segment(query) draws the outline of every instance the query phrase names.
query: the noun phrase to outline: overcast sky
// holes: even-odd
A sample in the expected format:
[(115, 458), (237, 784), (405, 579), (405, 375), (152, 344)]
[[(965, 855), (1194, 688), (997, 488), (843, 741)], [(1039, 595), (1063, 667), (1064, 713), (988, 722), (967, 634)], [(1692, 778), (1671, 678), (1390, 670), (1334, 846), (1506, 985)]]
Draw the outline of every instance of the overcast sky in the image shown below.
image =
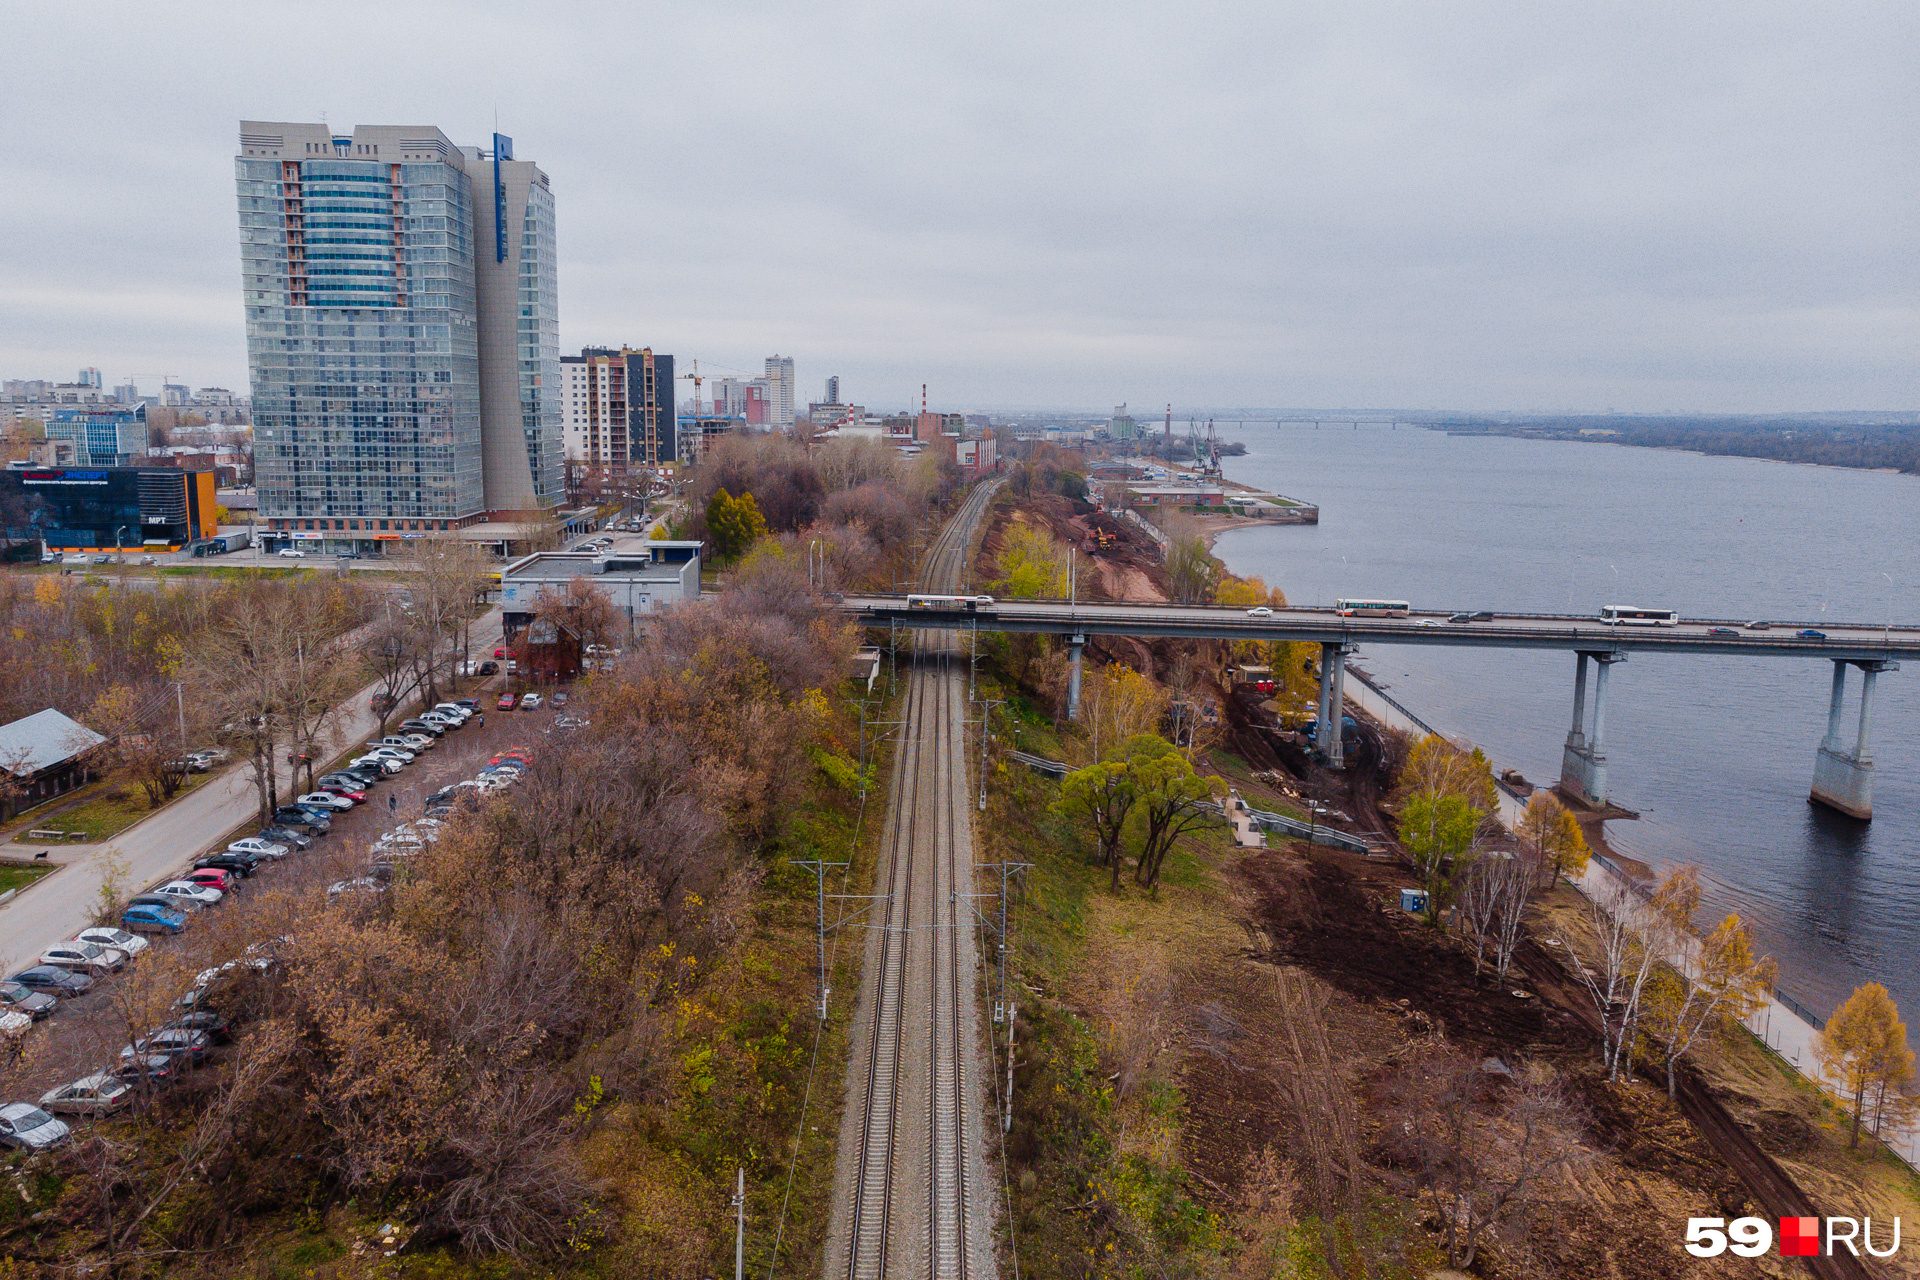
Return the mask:
[(8, 70), (0, 113), (0, 375), (68, 379), (84, 364), (157, 391), (159, 376), (246, 387), (232, 162), (239, 119), (437, 124), (459, 144), (484, 145), (495, 124), (552, 177), (559, 217), (561, 342), (650, 345), (711, 369), (758, 372), (767, 353), (794, 355), (803, 402), (834, 372), (853, 401), (894, 408), (928, 385), (935, 406), (1371, 406), (1537, 410), (1758, 411), (1919, 406), (1920, 6), (1752, 3), (1514, 4), (753, 4), (91, 3), (1, 3)]

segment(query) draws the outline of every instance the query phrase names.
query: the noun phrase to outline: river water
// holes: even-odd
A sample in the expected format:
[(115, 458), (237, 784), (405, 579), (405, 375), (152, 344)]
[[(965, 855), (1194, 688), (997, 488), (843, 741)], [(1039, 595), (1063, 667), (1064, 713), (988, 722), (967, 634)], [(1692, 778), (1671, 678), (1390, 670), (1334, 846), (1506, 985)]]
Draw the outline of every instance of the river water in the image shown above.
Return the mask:
[[(1225, 432), (1246, 442), (1248, 455), (1225, 460), (1229, 478), (1320, 505), (1318, 527), (1238, 528), (1219, 537), (1215, 551), (1234, 573), (1261, 575), (1297, 605), (1328, 605), (1339, 594), (1407, 599), (1420, 609), (1594, 612), (1607, 603), (1678, 609), (1684, 616), (1920, 623), (1920, 478), (1598, 444), (1450, 435), (1417, 428), (1249, 424)], [(1874, 821), (1864, 825), (1807, 804), (1816, 747), (1824, 733), (1832, 667), (1820, 660), (1635, 654), (1611, 672), (1606, 729), (1610, 796), (1643, 817), (1607, 824), (1610, 844), (1659, 868), (1690, 862), (1700, 867), (1712, 915), (1737, 910), (1781, 966), (1780, 987), (1824, 1016), (1862, 981), (1884, 982), (1912, 1022), (1920, 1013), (1920, 663), (1879, 678), (1874, 705)], [(1570, 721), (1575, 660), (1571, 654), (1375, 645), (1363, 649), (1357, 663), (1431, 724), (1484, 746), (1498, 768), (1515, 766), (1534, 782), (1555, 782)], [(1845, 743), (1852, 747), (1860, 673), (1850, 668)]]

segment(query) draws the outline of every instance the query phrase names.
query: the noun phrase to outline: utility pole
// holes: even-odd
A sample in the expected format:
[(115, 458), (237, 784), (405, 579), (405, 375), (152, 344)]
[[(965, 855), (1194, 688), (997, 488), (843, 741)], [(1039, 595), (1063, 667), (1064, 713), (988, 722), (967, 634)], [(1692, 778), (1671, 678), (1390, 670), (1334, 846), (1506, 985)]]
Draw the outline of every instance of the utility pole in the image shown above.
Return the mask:
[(745, 1203), (744, 1184), (744, 1167), (737, 1169), (737, 1187), (732, 1203), (736, 1211), (736, 1280), (745, 1280), (744, 1269), (744, 1207)]
[(184, 750), (187, 745), (187, 740), (184, 716), (184, 705), (183, 682), (176, 681), (176, 700), (181, 746)]
[(826, 899), (824, 888), (824, 872), (831, 867), (844, 868), (850, 864), (843, 862), (829, 862), (819, 859), (790, 860), (790, 864), (814, 870), (816, 875), (817, 927), (817, 969), (818, 973), (816, 1011), (818, 1019), (824, 1023), (827, 1019), (831, 990), (826, 960), (824, 903)]
[(981, 751), (978, 804), (979, 811), (984, 812), (986, 808), (986, 791), (988, 756), (988, 745), (990, 737), (990, 715), (993, 707), (1004, 703), (1004, 699), (982, 700), (981, 724)]

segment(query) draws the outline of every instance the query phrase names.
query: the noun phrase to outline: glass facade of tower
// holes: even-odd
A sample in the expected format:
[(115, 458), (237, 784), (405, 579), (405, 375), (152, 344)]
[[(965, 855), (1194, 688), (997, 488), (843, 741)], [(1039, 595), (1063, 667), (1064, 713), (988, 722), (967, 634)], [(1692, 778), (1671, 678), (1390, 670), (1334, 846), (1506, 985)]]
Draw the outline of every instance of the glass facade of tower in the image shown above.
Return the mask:
[(560, 367), (557, 298), (557, 246), (553, 195), (543, 182), (530, 184), (522, 231), (519, 262), (517, 339), (520, 395), (530, 471), (537, 499), (549, 506), (563, 497), (564, 444), (563, 423), (565, 390)]
[[(245, 309), (254, 405), (256, 471), (262, 517), (320, 519), (319, 528), (399, 518), (415, 528), (447, 528), (484, 510), (471, 183), (463, 170), (448, 162), (387, 163), (338, 157), (236, 161)], [(544, 309), (555, 330), (553, 387), (557, 390), (557, 316), (549, 252)], [(557, 456), (560, 427), (556, 398), (550, 437)], [(545, 221), (548, 244), (553, 240), (550, 196)]]

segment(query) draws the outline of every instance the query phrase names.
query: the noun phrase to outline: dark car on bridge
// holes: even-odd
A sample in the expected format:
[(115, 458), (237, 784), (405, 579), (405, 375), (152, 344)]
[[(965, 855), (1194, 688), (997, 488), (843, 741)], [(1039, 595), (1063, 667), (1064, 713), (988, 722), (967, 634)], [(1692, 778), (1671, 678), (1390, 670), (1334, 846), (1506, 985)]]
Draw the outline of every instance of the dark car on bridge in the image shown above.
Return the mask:
[(1825, 632), (1812, 628), (1800, 629), (1796, 634), (1797, 638), (1805, 640), (1823, 641), (1828, 638)]

